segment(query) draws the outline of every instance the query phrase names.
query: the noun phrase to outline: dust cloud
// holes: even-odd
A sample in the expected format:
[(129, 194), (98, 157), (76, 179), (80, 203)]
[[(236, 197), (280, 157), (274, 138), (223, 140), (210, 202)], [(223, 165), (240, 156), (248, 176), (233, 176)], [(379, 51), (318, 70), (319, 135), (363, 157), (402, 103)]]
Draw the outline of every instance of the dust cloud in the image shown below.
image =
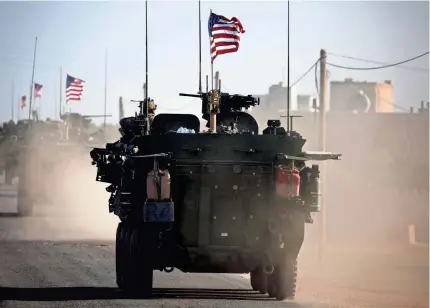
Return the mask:
[[(109, 185), (95, 181), (97, 168), (91, 165), (91, 159), (89, 153), (91, 148), (78, 145), (68, 146), (47, 145), (35, 146), (36, 140), (32, 140), (33, 150), (26, 152), (31, 156), (21, 159), (29, 164), (24, 167), (26, 175), (25, 185), (29, 191), (42, 197), (34, 204), (32, 216), (28, 217), (11, 218), (6, 220), (2, 218), (0, 222), (0, 230), (5, 229), (7, 239), (28, 240), (114, 240), (119, 218), (108, 211), (108, 201), (110, 194), (104, 189)], [(117, 140), (119, 136), (112, 136), (111, 141)]]
[[(361, 299), (369, 298), (371, 294), (388, 297), (397, 292), (399, 304), (405, 302), (404, 307), (423, 307), (428, 305), (429, 273), (428, 223), (429, 211), (429, 113), (415, 114), (349, 114), (332, 112), (327, 114), (326, 150), (342, 154), (341, 160), (320, 163), (321, 178), (325, 183), (322, 191), (325, 211), (313, 214), (314, 223), (306, 225), (305, 241), (299, 256), (299, 282), (311, 277), (315, 284), (322, 285), (336, 284), (346, 290), (362, 291)], [(294, 129), (306, 139), (305, 150), (320, 150), (318, 140), (318, 114), (302, 113), (303, 118), (294, 119)], [(276, 119), (280, 116), (269, 112), (262, 111), (252, 115), (258, 119), (260, 131), (266, 127), (267, 119)], [(324, 217), (325, 241), (321, 246), (323, 227), (322, 221)], [(411, 224), (415, 229), (415, 245), (410, 230)]]

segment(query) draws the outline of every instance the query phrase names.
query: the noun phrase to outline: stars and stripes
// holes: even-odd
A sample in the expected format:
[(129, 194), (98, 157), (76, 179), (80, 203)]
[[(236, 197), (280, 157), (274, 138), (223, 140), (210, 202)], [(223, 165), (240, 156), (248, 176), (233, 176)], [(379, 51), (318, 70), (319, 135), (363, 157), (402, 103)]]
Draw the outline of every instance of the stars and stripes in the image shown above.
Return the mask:
[(211, 57), (212, 63), (218, 55), (229, 53), (237, 52), (239, 48), (240, 38), (240, 34), (245, 32), (241, 23), (236, 17), (229, 19), (221, 15), (216, 14), (211, 12), (209, 17), (208, 26), (211, 48)]
[(67, 74), (66, 85), (66, 102), (71, 101), (69, 100), (79, 101), (81, 100), (85, 81), (82, 80), (71, 76)]
[(20, 108), (22, 109), (26, 107), (26, 95), (24, 95), (21, 97)]
[(34, 83), (34, 98), (41, 97), (42, 95), (42, 91), (43, 85), (36, 83)]

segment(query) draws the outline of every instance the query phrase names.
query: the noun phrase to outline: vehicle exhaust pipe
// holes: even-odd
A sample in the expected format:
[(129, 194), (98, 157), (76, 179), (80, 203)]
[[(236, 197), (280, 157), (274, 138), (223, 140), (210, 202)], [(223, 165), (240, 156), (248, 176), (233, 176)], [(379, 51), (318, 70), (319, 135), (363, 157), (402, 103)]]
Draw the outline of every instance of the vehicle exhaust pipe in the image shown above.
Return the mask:
[(269, 254), (266, 252), (265, 254), (264, 252), (263, 265), (263, 270), (264, 274), (269, 275), (270, 275), (274, 272), (274, 268), (273, 263)]

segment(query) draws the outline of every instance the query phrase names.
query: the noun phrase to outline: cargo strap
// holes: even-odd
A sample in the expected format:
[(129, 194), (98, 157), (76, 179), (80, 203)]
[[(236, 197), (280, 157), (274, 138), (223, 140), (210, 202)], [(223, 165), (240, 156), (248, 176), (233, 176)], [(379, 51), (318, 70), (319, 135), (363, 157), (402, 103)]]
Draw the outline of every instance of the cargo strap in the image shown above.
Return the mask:
[(158, 163), (156, 157), (154, 157), (153, 171), (154, 173), (154, 183), (156, 187), (158, 198), (159, 200), (161, 197), (161, 181), (160, 177), (159, 177), (161, 173), (159, 169)]

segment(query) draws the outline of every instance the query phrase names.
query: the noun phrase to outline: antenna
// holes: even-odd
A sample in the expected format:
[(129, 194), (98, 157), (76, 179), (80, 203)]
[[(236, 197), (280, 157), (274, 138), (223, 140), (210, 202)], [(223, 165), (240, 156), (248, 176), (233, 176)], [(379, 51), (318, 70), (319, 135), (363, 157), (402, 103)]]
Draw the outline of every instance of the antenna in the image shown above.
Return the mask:
[(202, 67), (201, 69), (202, 63), (202, 51), (201, 32), (201, 2), (200, 0), (198, 1), (199, 7), (199, 93), (202, 93)]
[(290, 52), (289, 48), (290, 32), (290, 1), (288, 0), (287, 3), (288, 12), (287, 15), (287, 132), (291, 131), (290, 130), (290, 79)]
[(148, 0), (146, 0), (145, 3), (145, 34), (146, 38), (145, 42), (146, 58), (146, 76), (145, 87), (146, 91), (145, 91), (146, 111), (146, 133), (149, 134), (149, 120), (148, 115), (149, 111), (148, 96)]
[[(105, 53), (105, 77), (104, 94), (104, 115), (106, 115), (107, 111), (107, 78), (108, 74), (107, 70), (108, 64), (107, 65), (108, 50), (106, 46)], [(104, 117), (104, 133), (106, 133), (106, 117)]]
[[(290, 95), (291, 97), (290, 88), (290, 0), (288, 0), (287, 5), (288, 9), (287, 22), (287, 132), (291, 131), (290, 130)], [(293, 120), (292, 118), (291, 121)]]
[(293, 119), (296, 118), (300, 118), (304, 116), (296, 115), (285, 116), (281, 115), (281, 118), (286, 117), (288, 117), (290, 125), (291, 131), (293, 131)]
[[(62, 109), (62, 92), (63, 88), (62, 83), (62, 66), (60, 66), (60, 91), (59, 95), (60, 93), (59, 100), (59, 111), (60, 117), (61, 119)], [(57, 117), (58, 116), (54, 117), (57, 118)]]

